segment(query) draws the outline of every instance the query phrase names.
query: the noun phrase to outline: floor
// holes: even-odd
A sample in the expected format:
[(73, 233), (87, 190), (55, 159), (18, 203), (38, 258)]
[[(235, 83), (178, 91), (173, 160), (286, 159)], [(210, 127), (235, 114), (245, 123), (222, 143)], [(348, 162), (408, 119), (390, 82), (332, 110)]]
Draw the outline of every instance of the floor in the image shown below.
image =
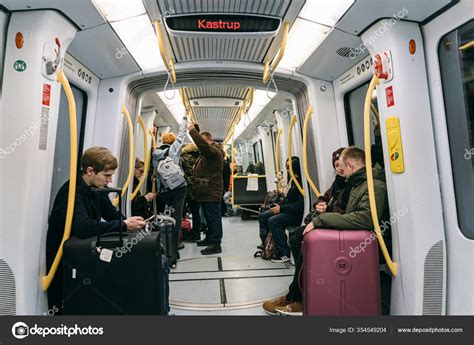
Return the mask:
[(281, 296), (286, 293), (293, 276), (294, 268), (290, 263), (274, 263), (253, 256), (260, 241), (258, 234), (258, 222), (253, 220), (243, 221), (238, 217), (225, 217), (223, 221), (223, 230), (222, 253), (208, 256), (204, 256), (199, 253), (205, 247), (198, 247), (193, 243), (185, 243), (185, 248), (180, 251), (181, 258), (176, 269), (170, 271), (170, 295), (171, 315), (266, 315), (261, 306), (263, 301)]

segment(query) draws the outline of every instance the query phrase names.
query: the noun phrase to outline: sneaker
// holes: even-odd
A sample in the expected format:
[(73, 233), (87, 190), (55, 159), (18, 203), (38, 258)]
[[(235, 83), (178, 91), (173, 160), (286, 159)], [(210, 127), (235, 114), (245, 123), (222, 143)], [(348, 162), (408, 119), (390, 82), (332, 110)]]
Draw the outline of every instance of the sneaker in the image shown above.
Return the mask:
[(284, 256), (274, 256), (271, 260), (271, 262), (276, 263), (285, 263), (290, 261), (290, 258), (288, 256), (282, 255)]
[(256, 249), (263, 250), (265, 249), (264, 245), (260, 245), (256, 247), (258, 248)]
[(302, 316), (303, 314), (303, 304), (300, 302), (295, 301), (295, 302), (289, 304), (285, 306), (276, 307), (275, 309), (277, 313), (277, 314), (285, 316)]
[(276, 308), (279, 307), (283, 307), (291, 303), (291, 301), (287, 301), (286, 296), (280, 296), (282, 297), (264, 302), (262, 306), (265, 312), (270, 315), (276, 315), (277, 313)]
[(197, 246), (209, 246), (210, 244), (210, 240), (207, 238), (204, 239), (196, 242)]
[(203, 250), (201, 252), (202, 255), (206, 255), (217, 254), (222, 252), (221, 246), (219, 245), (210, 245)]
[(184, 249), (185, 246), (183, 242), (180, 241), (178, 244), (177, 249), (179, 250)]

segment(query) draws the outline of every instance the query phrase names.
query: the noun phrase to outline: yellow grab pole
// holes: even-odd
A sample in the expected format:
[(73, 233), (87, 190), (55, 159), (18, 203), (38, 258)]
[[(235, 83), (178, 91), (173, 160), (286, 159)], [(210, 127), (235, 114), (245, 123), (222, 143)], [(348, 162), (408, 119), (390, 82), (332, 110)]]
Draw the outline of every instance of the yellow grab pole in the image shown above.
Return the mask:
[(312, 189), (318, 198), (319, 198), (321, 194), (317, 188), (312, 180), (310, 175), (308, 171), (307, 162), (307, 131), (308, 123), (313, 111), (311, 105), (307, 111), (304, 122), (303, 135), (303, 159), (304, 171), (306, 178), (308, 181)]
[(40, 280), (41, 288), (44, 292), (49, 288), (54, 278), (63, 255), (63, 250), (64, 242), (69, 239), (71, 232), (76, 190), (77, 174), (77, 130), (76, 107), (74, 97), (69, 83), (63, 71), (60, 68), (57, 73), (57, 81), (60, 82), (64, 90), (68, 101), (70, 129), (70, 170), (68, 198), (64, 234), (50, 270), (47, 275)]
[(294, 174), (292, 164), (292, 130), (296, 122), (296, 114), (292, 119), (289, 130), (288, 141), (288, 154), (290, 175), (292, 180), (295, 184), (302, 195), (304, 196), (304, 191), (302, 187), (297, 180)]
[[(127, 120), (129, 136), (129, 170), (127, 178), (122, 188), (122, 197), (124, 196), (131, 181), (133, 176), (135, 158), (134, 157), (134, 140), (133, 127), (131, 117), (125, 105), (123, 105), (121, 110), (122, 114), (125, 118)], [(120, 198), (116, 197), (113, 202), (114, 206), (117, 206)]]
[(267, 83), (270, 77), (271, 73), (275, 71), (276, 68), (282, 59), (285, 52), (288, 35), (289, 28), (289, 24), (290, 23), (286, 22), (283, 25), (282, 40), (281, 38), (280, 48), (276, 56), (270, 66), (270, 62), (268, 59), (265, 63), (263, 77), (263, 83)]
[(374, 75), (369, 86), (365, 100), (364, 111), (364, 138), (367, 179), (368, 190), (371, 214), (375, 232), (381, 249), (386, 262), (393, 276), (397, 276), (397, 264), (393, 262), (388, 251), (380, 229), (375, 199), (372, 165), (371, 150), (370, 115), (372, 94), (379, 81), (378, 77)]
[(155, 137), (153, 132), (150, 128), (148, 131), (149, 135), (150, 134), (152, 141), (152, 147), (154, 151), (157, 147), (157, 145)]
[(141, 116), (138, 116), (138, 122), (142, 130), (144, 139), (144, 172), (137, 186), (133, 192), (130, 197), (130, 200), (134, 200), (140, 189), (147, 177), (149, 166), (149, 161), (150, 161), (148, 145), (147, 137), (147, 133), (145, 127), (145, 125)]
[(281, 127), (278, 131), (278, 133), (275, 142), (275, 164), (276, 168), (277, 186), (277, 191), (280, 192), (282, 191), (282, 184), (281, 180), (282, 176), (280, 176), (280, 168), (279, 153), (279, 149), (280, 137), (282, 132), (282, 128)]

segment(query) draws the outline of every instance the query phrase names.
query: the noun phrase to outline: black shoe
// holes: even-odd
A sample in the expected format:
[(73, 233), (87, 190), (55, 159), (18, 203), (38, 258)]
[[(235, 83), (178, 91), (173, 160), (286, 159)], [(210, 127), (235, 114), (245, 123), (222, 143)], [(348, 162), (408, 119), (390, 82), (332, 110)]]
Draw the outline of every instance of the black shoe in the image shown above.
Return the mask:
[(260, 245), (256, 247), (258, 248), (256, 249), (264, 250), (265, 249), (264, 245)]
[(183, 242), (180, 241), (178, 244), (177, 249), (179, 250), (184, 249), (185, 246)]
[(209, 246), (202, 250), (201, 253), (202, 255), (206, 255), (217, 254), (222, 252), (221, 246), (219, 245), (209, 245)]
[(209, 246), (210, 244), (210, 240), (208, 238), (204, 238), (206, 239), (201, 240), (197, 242), (196, 241), (197, 246)]

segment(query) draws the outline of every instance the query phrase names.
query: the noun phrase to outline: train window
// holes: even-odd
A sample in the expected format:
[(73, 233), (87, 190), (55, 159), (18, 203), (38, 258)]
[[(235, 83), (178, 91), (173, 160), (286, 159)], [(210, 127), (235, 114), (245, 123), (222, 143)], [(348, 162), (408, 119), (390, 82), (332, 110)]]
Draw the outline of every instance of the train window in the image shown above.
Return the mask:
[[(69, 109), (66, 95), (63, 89), (61, 89), (60, 104), (58, 114), (58, 125), (57, 129), (53, 173), (51, 190), (50, 209), (51, 209), (56, 195), (60, 188), (69, 178), (70, 145), (69, 138), (70, 129), (69, 128)], [(80, 157), (82, 156), (85, 128), (87, 101), (87, 94), (71, 83), (71, 88), (74, 96), (76, 107), (78, 142), (78, 170), (80, 166)]]
[(466, 237), (474, 240), (474, 213), (472, 212), (474, 204), (474, 45), (474, 20), (471, 21), (443, 37), (438, 48), (441, 71), (450, 150), (459, 227)]
[(264, 163), (263, 152), (262, 141), (260, 140), (255, 143), (254, 143), (253, 147), (255, 160), (255, 164), (259, 170), (258, 173), (263, 175), (264, 173)]
[[(361, 148), (364, 148), (364, 104), (369, 84), (368, 82), (345, 94), (344, 101), (349, 145), (354, 145)], [(376, 94), (375, 90), (372, 97), (371, 116), (372, 120), (371, 125), (371, 129), (374, 134), (371, 139), (372, 140), (372, 144), (381, 143), (380, 138), (380, 132), (378, 122), (378, 110)]]

